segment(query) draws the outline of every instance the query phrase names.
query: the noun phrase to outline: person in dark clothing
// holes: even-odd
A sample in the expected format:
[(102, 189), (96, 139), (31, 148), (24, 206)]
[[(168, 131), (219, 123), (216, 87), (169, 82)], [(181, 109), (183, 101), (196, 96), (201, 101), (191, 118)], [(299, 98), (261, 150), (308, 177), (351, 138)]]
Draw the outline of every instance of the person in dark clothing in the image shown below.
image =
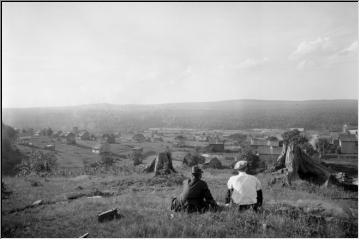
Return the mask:
[(192, 175), (193, 175), (192, 179), (188, 179), (183, 182), (183, 190), (179, 198), (172, 198), (171, 210), (178, 211), (184, 211), (190, 213), (194, 212), (198, 212), (202, 213), (209, 210), (216, 210), (218, 206), (216, 202), (213, 198), (209, 189), (205, 181), (201, 180), (202, 174), (202, 170), (197, 166), (192, 167)]

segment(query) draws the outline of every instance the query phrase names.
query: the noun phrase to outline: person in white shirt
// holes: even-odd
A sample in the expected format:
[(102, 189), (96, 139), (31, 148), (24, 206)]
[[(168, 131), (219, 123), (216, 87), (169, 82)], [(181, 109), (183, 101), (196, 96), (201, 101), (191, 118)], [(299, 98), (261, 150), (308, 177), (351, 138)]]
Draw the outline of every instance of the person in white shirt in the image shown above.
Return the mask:
[(254, 176), (246, 174), (247, 166), (247, 161), (238, 161), (233, 168), (238, 171), (238, 175), (230, 177), (227, 184), (228, 189), (225, 201), (224, 203), (238, 206), (239, 211), (253, 208), (256, 212), (258, 208), (262, 206), (263, 199), (261, 185), (260, 181)]

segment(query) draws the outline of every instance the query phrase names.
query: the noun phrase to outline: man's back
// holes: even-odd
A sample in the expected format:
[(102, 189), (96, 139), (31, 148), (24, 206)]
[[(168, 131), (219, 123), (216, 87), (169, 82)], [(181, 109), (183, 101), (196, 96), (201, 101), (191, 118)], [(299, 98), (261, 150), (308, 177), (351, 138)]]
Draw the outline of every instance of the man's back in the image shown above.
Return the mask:
[(206, 183), (203, 181), (199, 179), (188, 179), (183, 181), (183, 191), (181, 195), (180, 196), (181, 201), (185, 201), (195, 199), (201, 199), (203, 200), (205, 196), (205, 192), (208, 188)]
[(261, 190), (261, 184), (260, 182), (255, 176), (249, 175), (244, 172), (240, 172), (238, 175), (230, 177), (230, 178), (227, 185), (228, 185), (228, 189), (233, 189), (232, 195), (231, 197), (234, 203), (241, 205), (246, 205), (253, 204), (257, 203), (257, 191)]
[(183, 191), (180, 196), (180, 200), (182, 205), (187, 206), (192, 209), (197, 210), (204, 208), (206, 204), (213, 204), (214, 202), (213, 198), (207, 185), (206, 182), (203, 181), (199, 179), (193, 178), (194, 179), (189, 179), (184, 181), (183, 184)]

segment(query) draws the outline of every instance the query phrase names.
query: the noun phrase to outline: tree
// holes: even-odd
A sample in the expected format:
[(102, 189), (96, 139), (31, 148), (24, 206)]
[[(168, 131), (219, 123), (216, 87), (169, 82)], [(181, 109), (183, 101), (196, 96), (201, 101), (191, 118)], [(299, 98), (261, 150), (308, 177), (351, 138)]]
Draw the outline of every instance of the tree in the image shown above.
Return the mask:
[(50, 128), (49, 127), (46, 131), (46, 135), (48, 136), (52, 136), (53, 132), (54, 131)]
[(50, 152), (36, 151), (32, 151), (28, 157), (24, 159), (18, 167), (21, 175), (27, 175), (31, 173), (37, 173), (35, 174), (44, 173), (48, 173), (52, 172), (55, 168), (57, 164), (57, 160), (55, 154)]
[(248, 165), (248, 168), (247, 173), (250, 174), (256, 174), (262, 171), (263, 170), (265, 170), (265, 163), (261, 161), (258, 155), (254, 153), (253, 152), (251, 149), (247, 148), (245, 149), (244, 149), (240, 155), (239, 159), (247, 161)]
[(319, 138), (317, 144), (316, 142), (316, 146), (318, 150), (322, 155), (330, 151), (331, 151), (331, 145), (327, 139), (323, 138)]
[(305, 136), (301, 135), (299, 130), (295, 129), (283, 133), (282, 135), (284, 143), (287, 144), (291, 143), (302, 144), (308, 142), (308, 140)]
[(21, 152), (16, 148), (15, 144), (14, 144), (17, 137), (16, 131), (13, 128), (2, 123), (2, 141), (1, 146), (2, 144), (1, 153), (2, 157), (1, 162), (2, 166), (1, 168), (2, 174), (12, 175), (16, 173), (16, 165), (17, 165), (21, 162), (22, 156)]

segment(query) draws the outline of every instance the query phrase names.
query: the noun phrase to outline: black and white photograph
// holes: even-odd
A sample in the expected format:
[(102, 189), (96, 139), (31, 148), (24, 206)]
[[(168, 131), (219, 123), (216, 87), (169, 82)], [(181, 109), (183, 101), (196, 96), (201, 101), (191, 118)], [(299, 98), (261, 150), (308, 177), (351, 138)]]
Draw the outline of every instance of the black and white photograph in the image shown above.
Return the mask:
[(337, 2), (241, 2), (163, 1), (147, 2), (87, 1), (22, 2), (1, 1), (1, 91), (2, 119), (1, 160), (1, 238), (358, 238), (358, 112), (359, 84), (359, 10), (357, 1)]

